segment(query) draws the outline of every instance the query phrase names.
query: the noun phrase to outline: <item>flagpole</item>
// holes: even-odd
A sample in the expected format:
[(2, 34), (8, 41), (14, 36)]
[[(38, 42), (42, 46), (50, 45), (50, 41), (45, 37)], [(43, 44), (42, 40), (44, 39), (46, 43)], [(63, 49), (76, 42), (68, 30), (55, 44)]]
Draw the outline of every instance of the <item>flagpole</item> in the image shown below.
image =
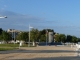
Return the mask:
[(29, 40), (28, 45), (30, 48), (30, 28), (34, 28), (30, 26), (30, 23), (29, 25)]
[(29, 45), (28, 45), (30, 48), (30, 23), (29, 26), (29, 43), (28, 41)]

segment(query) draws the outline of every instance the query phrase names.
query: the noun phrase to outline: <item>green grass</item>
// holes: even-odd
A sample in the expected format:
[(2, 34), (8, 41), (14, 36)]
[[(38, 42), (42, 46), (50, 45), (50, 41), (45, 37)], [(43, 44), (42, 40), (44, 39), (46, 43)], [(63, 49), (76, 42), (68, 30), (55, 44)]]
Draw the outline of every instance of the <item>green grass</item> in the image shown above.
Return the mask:
[[(0, 51), (12, 50), (17, 49), (19, 48), (19, 44), (0, 44)], [(20, 47), (27, 47), (29, 45), (26, 44), (24, 44)]]
[[(9, 50), (19, 49), (19, 44), (0, 44), (0, 51), (4, 51)], [(20, 47), (28, 47), (28, 44), (24, 44)], [(31, 46), (29, 47), (35, 47), (37, 46), (32, 46), (30, 43)]]
[[(19, 47), (19, 44), (0, 44), (0, 47)], [(27, 44), (23, 44), (22, 47), (27, 47)]]

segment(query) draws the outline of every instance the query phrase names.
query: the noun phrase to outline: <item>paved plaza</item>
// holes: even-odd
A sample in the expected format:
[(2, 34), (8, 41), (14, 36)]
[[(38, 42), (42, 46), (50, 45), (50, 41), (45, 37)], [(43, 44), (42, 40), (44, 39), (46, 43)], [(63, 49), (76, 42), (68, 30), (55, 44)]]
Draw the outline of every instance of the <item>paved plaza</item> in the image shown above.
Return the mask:
[(80, 60), (80, 57), (75, 55), (77, 54), (76, 53), (74, 49), (68, 46), (39, 46), (35, 47), (24, 47), (26, 48), (22, 47), (20, 49), (8, 51), (0, 51), (0, 60)]

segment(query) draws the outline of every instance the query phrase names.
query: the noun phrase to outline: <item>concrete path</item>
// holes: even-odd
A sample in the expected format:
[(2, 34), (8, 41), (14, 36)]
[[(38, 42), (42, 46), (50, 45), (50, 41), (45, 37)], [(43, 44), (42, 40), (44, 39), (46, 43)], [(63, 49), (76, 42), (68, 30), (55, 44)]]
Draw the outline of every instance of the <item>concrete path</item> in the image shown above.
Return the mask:
[(36, 47), (27, 47), (25, 48), (21, 47), (21, 48), (17, 50), (7, 51), (0, 51), (0, 60), (80, 60), (80, 57), (75, 55), (77, 54), (76, 53), (73, 48), (66, 46), (40, 46)]

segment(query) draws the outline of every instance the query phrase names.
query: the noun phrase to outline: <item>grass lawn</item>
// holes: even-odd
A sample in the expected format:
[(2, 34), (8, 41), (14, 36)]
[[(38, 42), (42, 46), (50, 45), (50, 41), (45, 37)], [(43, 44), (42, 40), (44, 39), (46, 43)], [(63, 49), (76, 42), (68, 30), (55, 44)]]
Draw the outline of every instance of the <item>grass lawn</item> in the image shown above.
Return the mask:
[[(0, 44), (0, 47), (19, 47), (19, 44)], [(28, 45), (27, 44), (23, 44), (22, 47), (27, 47)]]
[[(11, 50), (18, 49), (19, 48), (19, 44), (0, 44), (0, 51)], [(22, 47), (27, 47), (28, 45), (27, 44), (23, 44)]]

